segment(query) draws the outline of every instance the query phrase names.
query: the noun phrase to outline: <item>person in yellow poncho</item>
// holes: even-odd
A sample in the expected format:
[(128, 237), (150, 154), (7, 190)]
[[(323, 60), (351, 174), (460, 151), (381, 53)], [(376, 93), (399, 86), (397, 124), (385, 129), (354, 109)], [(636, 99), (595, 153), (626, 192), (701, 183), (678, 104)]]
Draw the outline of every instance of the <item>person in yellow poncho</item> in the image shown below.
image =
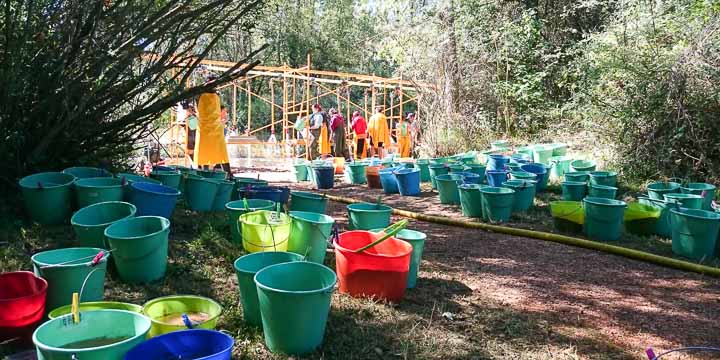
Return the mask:
[(377, 155), (381, 160), (384, 156), (384, 147), (390, 145), (389, 130), (386, 116), (384, 114), (384, 106), (377, 106), (375, 109), (375, 113), (370, 117), (368, 127), (368, 134), (371, 152), (371, 156)]
[(406, 117), (406, 121), (400, 123), (398, 131), (398, 153), (401, 158), (407, 158), (411, 156), (411, 142), (412, 137), (410, 129), (412, 119), (411, 118), (412, 113)]
[[(217, 165), (222, 166), (223, 170), (229, 173), (231, 172), (227, 147), (224, 135), (224, 126), (220, 123), (221, 112), (220, 96), (214, 92), (208, 92), (200, 95), (198, 102), (198, 128), (196, 136), (194, 163), (196, 167), (213, 168)], [(215, 79), (209, 78), (209, 82)]]

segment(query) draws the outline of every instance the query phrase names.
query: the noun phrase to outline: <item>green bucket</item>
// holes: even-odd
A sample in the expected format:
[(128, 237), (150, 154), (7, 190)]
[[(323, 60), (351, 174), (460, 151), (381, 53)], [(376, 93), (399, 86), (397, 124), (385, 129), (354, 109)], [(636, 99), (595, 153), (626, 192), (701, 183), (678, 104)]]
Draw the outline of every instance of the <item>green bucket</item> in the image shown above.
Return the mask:
[(458, 187), (458, 182), (463, 180), (463, 176), (458, 174), (447, 174), (443, 175), (439, 175), (434, 178), (436, 182), (439, 195), (440, 202), (443, 204), (460, 205), (460, 201)]
[(123, 360), (127, 352), (144, 341), (151, 326), (150, 318), (136, 312), (111, 309), (100, 310), (80, 312), (80, 320), (77, 324), (65, 316), (48, 321), (39, 326), (33, 335), (33, 342), (36, 347), (38, 360)]
[(693, 209), (677, 208), (679, 209), (670, 209), (672, 229), (672, 249), (673, 253), (699, 261), (712, 259), (718, 256), (717, 249), (717, 243), (718, 233), (720, 229), (720, 214), (715, 212)]
[(617, 183), (617, 172), (613, 171), (592, 171), (589, 173), (590, 179), (590, 185), (601, 185), (605, 186), (616, 187)]
[(522, 147), (518, 147), (515, 152), (519, 154), (523, 154), (527, 156), (530, 159), (534, 158), (533, 157), (533, 147), (531, 146), (524, 146)]
[[(80, 301), (95, 301), (102, 300), (104, 296), (104, 288), (108, 257), (110, 253), (98, 248), (64, 248), (37, 253), (31, 257), (35, 274), (45, 279), (48, 283), (46, 309), (52, 309), (72, 303), (72, 293), (80, 293)], [(92, 261), (100, 252), (104, 252), (102, 259), (96, 266), (92, 267)], [(82, 289), (85, 281), (84, 289)]]
[[(410, 265), (407, 278), (407, 288), (415, 288), (417, 281), (417, 277), (426, 239), (427, 237), (425, 233), (413, 230), (403, 229), (393, 236), (394, 238), (408, 242), (412, 245), (412, 251)], [(377, 233), (385, 229), (372, 229), (371, 232)]]
[(227, 179), (227, 173), (223, 170), (197, 170), (197, 174), (202, 177), (223, 180)]
[(180, 184), (182, 175), (180, 172), (172, 171), (154, 171), (150, 173), (150, 177), (159, 181), (164, 185), (176, 189), (180, 189)]
[(566, 172), (570, 172), (570, 163), (574, 160), (567, 156), (552, 156), (549, 160), (553, 166), (551, 170), (550, 175), (553, 179), (562, 179)]
[(362, 203), (347, 204), (348, 216), (348, 226), (350, 230), (368, 230), (378, 228), (384, 228), (390, 225), (390, 220), (392, 208), (388, 206), (380, 204)]
[(77, 204), (80, 209), (97, 203), (113, 201), (123, 201), (124, 191), (123, 179), (121, 179), (106, 177), (101, 177), (99, 178), (82, 178), (75, 181), (76, 197)]
[[(142, 313), (142, 306), (134, 304), (121, 302), (101, 301), (96, 302), (85, 302), (79, 303), (79, 311), (81, 312), (112, 309), (115, 310), (123, 310), (138, 313)], [(48, 313), (48, 318), (51, 320), (66, 315), (71, 314), (72, 308), (71, 304), (56, 308)]]
[(243, 311), (243, 318), (245, 322), (252, 326), (261, 327), (262, 323), (258, 300), (257, 289), (254, 280), (256, 273), (268, 266), (294, 261), (303, 261), (303, 256), (298, 254), (287, 252), (279, 252), (269, 251), (248, 254), (240, 257), (234, 262), (234, 266), (238, 282), (241, 303)]
[(518, 163), (508, 163), (504, 166), (511, 172), (520, 172), (522, 171), (521, 166), (524, 164)]
[(582, 171), (586, 171), (590, 172), (596, 170), (596, 164), (594, 161), (590, 160), (575, 160), (570, 163), (570, 168), (571, 172)]
[(691, 209), (702, 209), (704, 204), (704, 198), (700, 195), (677, 193), (669, 193), (664, 195), (664, 200), (669, 203), (677, 203), (681, 207)]
[(187, 205), (190, 210), (201, 212), (208, 212), (212, 210), (215, 198), (218, 192), (219, 186), (216, 180), (204, 178), (197, 176), (189, 175), (186, 180), (186, 187), (185, 198)]
[(704, 198), (703, 210), (712, 210), (712, 202), (715, 196), (716, 188), (713, 184), (703, 183), (695, 182), (697, 183), (687, 183), (681, 187), (681, 192), (683, 193), (699, 195), (703, 196)]
[(664, 195), (671, 193), (679, 193), (680, 191), (681, 184), (673, 182), (655, 182), (647, 185), (647, 191), (649, 198), (657, 200), (664, 200)]
[(598, 198), (615, 199), (617, 192), (617, 187), (598, 185), (590, 185), (588, 188), (588, 196)]
[(108, 171), (103, 169), (92, 167), (72, 167), (63, 170), (63, 173), (71, 175), (79, 179), (87, 178), (106, 177), (112, 177), (113, 175)]
[(449, 168), (449, 173), (459, 172), (463, 172), (465, 169), (465, 165), (463, 164), (460, 164), (456, 165), (451, 165), (447, 168)]
[(263, 199), (247, 199), (245, 200), (239, 200), (228, 202), (225, 206), (229, 226), (231, 230), (232, 240), (233, 243), (238, 245), (242, 243), (242, 237), (241, 224), (239, 221), (239, 217), (246, 213), (261, 210), (272, 210), (276, 209), (276, 203), (272, 201)]
[(458, 186), (459, 196), (462, 212), (464, 216), (469, 217), (482, 218), (482, 195), (480, 191), (481, 185), (475, 184), (463, 184)]
[(348, 179), (351, 184), (366, 184), (367, 182), (365, 168), (366, 170), (367, 165), (366, 163), (355, 162), (346, 164), (345, 168), (347, 173)]
[(294, 173), (296, 181), (297, 182), (301, 182), (308, 181), (308, 167), (307, 169), (308, 162), (304, 160), (301, 161), (294, 164), (293, 165)]
[(586, 182), (570, 181), (564, 181), (561, 183), (562, 191), (562, 200), (569, 201), (581, 201), (586, 196), (588, 191), (588, 187)]
[(55, 172), (36, 173), (35, 174), (22, 178), (19, 182), (26, 210), (33, 220), (43, 225), (62, 225), (67, 223), (67, 219), (71, 216), (73, 200), (73, 190), (72, 185), (75, 179), (72, 175)]
[(510, 144), (509, 141), (505, 140), (497, 140), (490, 143), (491, 146), (491, 150), (495, 151), (498, 150), (502, 151), (506, 150), (510, 148)]
[(311, 352), (322, 344), (327, 320), (330, 309), (332, 295), (337, 279), (335, 273), (326, 266), (310, 262), (289, 262), (266, 267), (258, 272), (254, 277), (257, 288), (259, 308), (261, 313), (265, 342), (270, 351), (276, 353), (295, 354), (299, 355)]
[(554, 143), (549, 146), (553, 149), (552, 157), (560, 157), (566, 155), (568, 147), (568, 145), (564, 143)]
[(591, 172), (585, 171), (569, 171), (571, 172), (566, 172), (564, 175), (564, 180), (567, 181), (582, 182), (586, 183), (589, 181), (590, 173)]
[(213, 200), (212, 211), (218, 212), (225, 211), (225, 205), (231, 201), (233, 189), (234, 189), (235, 183), (231, 181), (217, 179), (213, 179), (217, 184), (217, 191)]
[(168, 241), (170, 221), (164, 217), (154, 216), (141, 216), (115, 222), (105, 230), (105, 235), (113, 252), (113, 258), (119, 276), (124, 282), (133, 283), (145, 283), (154, 281), (164, 277), (167, 265), (168, 251)]
[(655, 227), (655, 234), (663, 237), (670, 238), (672, 235), (672, 228), (670, 222), (670, 209), (676, 207), (676, 204), (667, 202), (662, 200), (651, 199), (647, 197), (638, 197), (638, 203), (645, 205), (652, 206), (659, 210), (660, 214), (656, 222)]
[(134, 217), (136, 212), (136, 207), (132, 204), (124, 202), (114, 201), (94, 204), (83, 208), (78, 211), (72, 216), (71, 221), (76, 237), (81, 247), (107, 248), (104, 232), (107, 227), (113, 223), (124, 219)]
[(553, 155), (553, 146), (549, 145), (537, 145), (533, 147), (533, 162), (547, 165), (550, 163), (550, 159)]
[(326, 195), (323, 195), (307, 192), (292, 191), (290, 195), (291, 199), (289, 207), (290, 211), (299, 211), (312, 212), (325, 214), (328, 201)]
[(485, 175), (486, 170), (486, 166), (485, 165), (477, 164), (468, 164), (465, 166), (469, 167), (469, 172), (479, 175), (481, 179), (485, 179), (486, 173)]
[(583, 201), (585, 212), (585, 220), (584, 227), (586, 235), (593, 239), (603, 241), (615, 241), (620, 238), (624, 221), (624, 214), (627, 204), (623, 201), (611, 199), (594, 197), (586, 197)]
[(143, 313), (150, 318), (152, 325), (148, 335), (149, 337), (153, 337), (175, 331), (184, 330), (188, 328), (183, 321), (182, 314), (186, 314), (195, 329), (206, 329), (211, 330), (215, 328), (223, 310), (220, 304), (209, 298), (199, 296), (187, 295), (175, 295), (152, 299), (143, 305)]
[(532, 173), (524, 171), (511, 171), (510, 174), (510, 179), (513, 180), (537, 180), (537, 174)]
[(502, 184), (503, 187), (515, 190), (512, 208), (513, 212), (529, 210), (533, 205), (536, 192), (536, 185), (537, 181), (533, 180), (508, 180)]
[(322, 214), (311, 212), (291, 211), (289, 214), (292, 220), (290, 234), (287, 251), (302, 255), (309, 261), (323, 264), (326, 255), (327, 242), (331, 235), (333, 225), (335, 221), (332, 217)]
[(429, 160), (427, 159), (418, 159), (417, 162), (417, 166), (420, 170), (420, 174), (421, 182), (430, 182), (431, 180), (431, 176), (429, 168), (430, 164)]
[(436, 178), (437, 176), (444, 175), (449, 173), (449, 169), (446, 165), (442, 164), (432, 165), (433, 164), (429, 165), (429, 170), (431, 179), (432, 189), (437, 189), (437, 185)]
[(482, 210), (484, 215), (489, 221), (496, 222), (509, 222), (513, 208), (513, 204), (515, 193), (514, 189), (499, 187), (491, 187), (487, 187), (481, 188), (482, 196)]

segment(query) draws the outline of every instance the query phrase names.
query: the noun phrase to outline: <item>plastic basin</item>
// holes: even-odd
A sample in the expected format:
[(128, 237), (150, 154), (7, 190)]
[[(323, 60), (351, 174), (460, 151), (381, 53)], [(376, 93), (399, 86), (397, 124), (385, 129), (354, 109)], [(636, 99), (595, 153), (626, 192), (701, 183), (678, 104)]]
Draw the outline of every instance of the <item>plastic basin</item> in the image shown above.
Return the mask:
[(330, 237), (335, 220), (329, 216), (312, 212), (291, 211), (289, 214), (292, 219), (287, 251), (299, 254), (305, 257), (305, 260), (322, 264), (326, 256), (327, 242)]
[(81, 208), (97, 203), (111, 201), (122, 201), (124, 193), (123, 188), (125, 185), (121, 179), (106, 177), (101, 177), (97, 178), (83, 178), (75, 180), (76, 199), (77, 205)]
[(562, 200), (569, 201), (581, 201), (586, 196), (588, 191), (588, 187), (586, 182), (574, 181), (566, 181), (561, 182), (562, 192)]
[(177, 171), (153, 171), (150, 173), (150, 177), (159, 181), (164, 185), (172, 188), (179, 189), (181, 180), (181, 173)]
[(694, 182), (696, 183), (689, 183), (680, 187), (682, 193), (698, 195), (702, 195), (704, 199), (703, 210), (711, 210), (712, 208), (711, 204), (715, 196), (716, 188), (714, 185), (705, 183)]
[[(130, 303), (106, 301), (99, 301), (95, 302), (85, 302), (79, 303), (79, 311), (83, 312), (86, 311), (105, 310), (109, 309), (131, 311), (131, 312), (142, 313), (142, 306)], [(70, 314), (72, 310), (72, 305), (66, 305), (54, 309), (48, 313), (48, 318), (52, 320), (59, 317)]]
[(64, 174), (68, 174), (73, 176), (79, 179), (87, 178), (106, 177), (112, 177), (113, 175), (108, 171), (103, 169), (92, 167), (70, 167), (72, 168), (67, 168), (62, 171)]
[(482, 218), (482, 203), (481, 205), (482, 195), (480, 191), (481, 185), (477, 184), (462, 184), (458, 186), (461, 209), (464, 216), (469, 217)]
[(202, 177), (205, 178), (210, 178), (214, 179), (223, 180), (227, 179), (227, 174), (225, 171), (221, 170), (197, 170), (197, 174)]
[(308, 181), (308, 173), (307, 162), (300, 162), (302, 163), (297, 163), (293, 165), (294, 173), (296, 181), (297, 182), (301, 182)]
[(146, 283), (158, 280), (164, 277), (167, 268), (168, 244), (170, 221), (164, 217), (154, 216), (141, 216), (115, 222), (104, 231), (110, 247), (114, 249), (113, 258), (119, 276), (124, 282), (133, 283)]
[(455, 174), (463, 176), (462, 177), (462, 183), (480, 184), (482, 180), (482, 178), (477, 174), (467, 171), (463, 171), (465, 172), (456, 172), (451, 174)]
[(152, 325), (148, 335), (152, 337), (180, 330), (187, 330), (188, 328), (181, 315), (186, 314), (190, 321), (190, 324), (193, 329), (214, 329), (223, 310), (220, 304), (209, 298), (191, 295), (177, 295), (156, 298), (146, 302), (143, 306), (143, 313), (150, 318)]
[(681, 185), (679, 183), (671, 182), (655, 182), (647, 185), (647, 191), (649, 198), (657, 200), (664, 200), (664, 195), (670, 193), (676, 193), (680, 192)]
[(134, 217), (136, 213), (136, 207), (129, 203), (117, 201), (104, 202), (88, 206), (78, 211), (72, 216), (71, 221), (75, 234), (81, 247), (90, 247), (107, 249), (104, 233), (105, 229), (114, 222), (128, 218)]
[(126, 354), (125, 360), (166, 359), (185, 359), (208, 360), (230, 360), (232, 355), (232, 351), (234, 344), (234, 339), (230, 336), (219, 331), (199, 329), (178, 331), (155, 337), (135, 347)]
[(563, 156), (567, 154), (568, 145), (564, 143), (552, 143), (554, 144), (549, 144), (553, 151), (552, 154), (553, 157)]
[(439, 196), (440, 202), (443, 204), (460, 205), (460, 201), (458, 187), (458, 182), (462, 183), (463, 177), (461, 174), (447, 174), (435, 176), (435, 180), (437, 185), (437, 189)]
[(131, 189), (129, 202), (136, 206), (137, 210), (136, 216), (158, 216), (170, 219), (181, 194), (177, 189), (163, 185), (155, 184), (144, 182), (135, 182), (130, 185)]
[(672, 229), (672, 250), (675, 254), (699, 261), (712, 259), (718, 256), (717, 249), (717, 244), (718, 232), (720, 228), (720, 214), (709, 211), (694, 209), (678, 208), (676, 209), (670, 209)]
[(515, 194), (514, 189), (499, 187), (493, 187), (490, 186), (479, 189), (482, 193), (482, 207), (483, 215), (488, 221), (495, 222), (509, 222), (512, 211)]
[(590, 160), (583, 160), (577, 159), (579, 160), (575, 160), (570, 163), (570, 169), (572, 172), (581, 171), (586, 171), (590, 172), (596, 170), (596, 164), (594, 161)]
[(328, 201), (326, 195), (317, 194), (306, 192), (293, 191), (290, 196), (291, 196), (290, 206), (289, 207), (290, 211), (300, 211), (321, 213), (325, 214)]
[(522, 211), (527, 211), (533, 206), (536, 193), (536, 180), (508, 180), (502, 184), (502, 187), (513, 189), (515, 191), (513, 201), (512, 210), (513, 212)]
[(510, 171), (509, 174), (511, 180), (534, 180), (538, 179), (536, 174), (524, 171)]
[(598, 185), (590, 185), (588, 188), (588, 196), (598, 198), (614, 199), (617, 195), (617, 187)]
[(287, 251), (291, 220), (286, 213), (265, 210), (264, 209), (240, 215), (239, 220), (242, 224), (241, 229), (243, 248), (250, 253), (265, 251)]
[(46, 280), (27, 271), (0, 273), (0, 341), (17, 337), (24, 341), (29, 340), (34, 329), (41, 321), (45, 312), (45, 308), (48, 285)]
[(417, 163), (417, 166), (420, 170), (420, 174), (421, 182), (430, 182), (431, 180), (431, 176), (429, 168), (430, 164), (428, 159), (418, 159), (416, 165)]
[(348, 227), (353, 230), (368, 230), (376, 228), (384, 228), (389, 226), (392, 208), (388, 206), (380, 204), (362, 203), (347, 204), (348, 216)]
[(124, 193), (123, 197), (125, 201), (129, 201), (132, 189), (131, 185), (136, 182), (143, 182), (155, 184), (162, 184), (160, 181), (147, 177), (139, 175), (127, 173), (118, 173), (115, 177), (125, 182), (127, 186), (124, 186)]
[(54, 172), (46, 172), (30, 175), (22, 178), (19, 182), (23, 198), (25, 209), (33, 220), (43, 225), (62, 225), (66, 223), (72, 212), (73, 196), (72, 185), (75, 179), (72, 175)]
[(242, 238), (241, 224), (239, 221), (239, 217), (245, 213), (252, 212), (259, 210), (274, 210), (276, 207), (276, 203), (270, 200), (258, 199), (247, 199), (245, 200), (239, 200), (228, 202), (225, 206), (229, 226), (231, 230), (232, 242), (236, 244), (241, 244)]
[(584, 228), (586, 235), (592, 239), (603, 241), (617, 241), (620, 237), (622, 232), (624, 219), (624, 214), (627, 204), (623, 201), (611, 199), (594, 197), (589, 196), (583, 200), (585, 217)]
[(406, 168), (397, 170), (396, 170), (394, 174), (396, 178), (398, 190), (401, 196), (416, 196), (420, 195), (420, 169), (410, 169)]

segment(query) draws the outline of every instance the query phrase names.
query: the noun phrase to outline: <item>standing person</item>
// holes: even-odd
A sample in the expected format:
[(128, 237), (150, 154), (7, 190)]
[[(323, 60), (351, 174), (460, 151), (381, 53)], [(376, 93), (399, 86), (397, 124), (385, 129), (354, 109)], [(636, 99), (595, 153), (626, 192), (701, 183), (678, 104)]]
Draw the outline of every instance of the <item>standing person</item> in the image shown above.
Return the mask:
[(384, 113), (384, 106), (377, 106), (375, 109), (375, 114), (372, 115), (369, 121), (368, 128), (368, 133), (371, 150), (371, 155), (373, 156), (377, 155), (380, 159), (384, 158), (384, 147), (390, 144), (387, 119)]
[(417, 147), (419, 144), (420, 135), (421, 135), (419, 123), (416, 121), (416, 117), (414, 113), (409, 113), (407, 118), (409, 125), (410, 134), (411, 138), (411, 142), (410, 149), (411, 153), (415, 152)]
[(398, 127), (398, 132), (397, 136), (398, 142), (398, 153), (401, 158), (406, 158), (410, 157), (411, 153), (411, 145), (410, 118), (409, 114), (406, 118), (407, 121), (401, 122)]
[(330, 129), (332, 134), (333, 144), (333, 156), (338, 157), (342, 157), (349, 160), (349, 155), (347, 149), (347, 145), (345, 135), (345, 119), (336, 109), (332, 108), (329, 110), (331, 118), (330, 121)]
[(187, 153), (191, 160), (194, 160), (194, 153), (196, 138), (196, 134), (198, 125), (197, 113), (194, 104), (188, 104), (186, 109), (187, 115), (185, 120), (187, 124)]
[[(329, 133), (329, 117), (327, 113), (323, 111), (321, 105), (316, 103), (312, 107), (313, 114), (310, 116), (311, 122), (310, 130), (314, 138), (318, 143), (318, 148), (321, 158), (326, 158), (331, 152)], [(311, 158), (314, 159), (317, 153), (315, 151), (314, 146), (310, 146)]]
[[(209, 168), (219, 164), (226, 172), (230, 173), (231, 171), (225, 138), (223, 133), (224, 127), (220, 122), (221, 116), (221, 107), (219, 95), (214, 91), (201, 94), (198, 101), (198, 131), (196, 136), (195, 153), (195, 157), (194, 161), (196, 167)], [(213, 76), (208, 76), (208, 83), (217, 79)]]
[(223, 127), (224, 131), (224, 135), (226, 136), (228, 131), (227, 123), (228, 119), (228, 111), (225, 105), (221, 105), (221, 111), (220, 122)]
[(361, 159), (366, 158), (367, 151), (366, 146), (367, 128), (367, 124), (365, 119), (361, 115), (359, 111), (355, 111), (352, 118), (351, 127), (355, 134), (355, 147), (356, 159)]

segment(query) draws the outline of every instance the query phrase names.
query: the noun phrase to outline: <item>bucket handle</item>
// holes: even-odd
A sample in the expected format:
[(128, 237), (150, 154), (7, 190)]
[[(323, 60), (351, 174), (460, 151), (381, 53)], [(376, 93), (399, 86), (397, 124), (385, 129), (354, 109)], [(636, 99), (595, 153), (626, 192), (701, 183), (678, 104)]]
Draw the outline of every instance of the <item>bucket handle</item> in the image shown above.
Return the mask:
[(366, 250), (375, 246), (386, 240), (396, 234), (407, 226), (408, 222), (407, 220), (402, 220), (398, 222), (387, 227), (382, 231), (385, 235), (376, 240), (371, 243), (360, 248), (354, 251), (354, 253), (361, 253)]

